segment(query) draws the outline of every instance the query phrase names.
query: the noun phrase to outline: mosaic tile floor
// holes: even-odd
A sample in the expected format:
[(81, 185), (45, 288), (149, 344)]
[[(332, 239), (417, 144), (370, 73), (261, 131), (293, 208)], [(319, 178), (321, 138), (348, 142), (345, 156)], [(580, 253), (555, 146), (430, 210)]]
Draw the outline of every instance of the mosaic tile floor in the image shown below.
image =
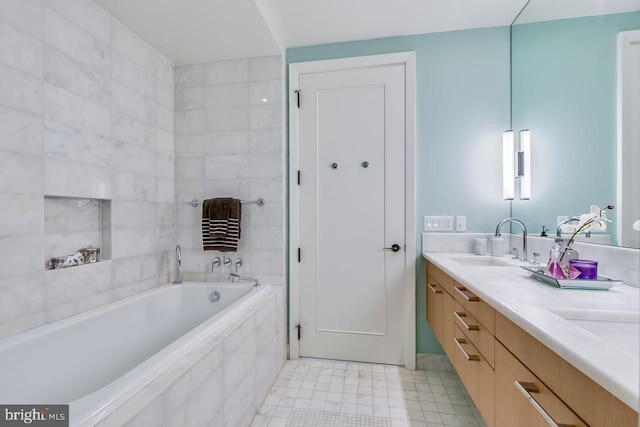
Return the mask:
[(294, 361), (287, 361), (252, 423), (252, 427), (404, 427), (447, 427), (451, 426), (486, 427), (463, 385), (455, 373), (430, 371), (411, 371), (405, 368), (395, 366), (313, 359), (301, 359)]

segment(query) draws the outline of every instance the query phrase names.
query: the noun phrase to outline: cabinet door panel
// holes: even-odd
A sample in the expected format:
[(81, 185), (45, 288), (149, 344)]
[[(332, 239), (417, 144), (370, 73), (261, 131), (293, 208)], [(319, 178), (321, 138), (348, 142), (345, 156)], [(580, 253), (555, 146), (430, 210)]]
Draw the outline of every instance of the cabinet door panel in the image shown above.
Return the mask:
[(448, 294), (453, 295), (454, 279), (447, 274), (439, 268), (434, 265), (433, 263), (427, 262), (427, 274), (429, 275), (439, 283)]
[(495, 398), (500, 409), (495, 412), (495, 427), (547, 427), (552, 420), (559, 425), (582, 427), (588, 426), (574, 413), (547, 387), (508, 351), (500, 344), (496, 342), (496, 369), (495, 373), (496, 387)]
[(454, 329), (454, 359), (453, 357), (454, 366), (459, 376), (473, 400), (486, 423), (490, 427), (494, 425), (494, 404), (495, 374), (493, 370), (477, 349), (468, 341), (460, 329), (455, 324)]
[(461, 284), (455, 282), (454, 291), (453, 295), (454, 295), (456, 301), (461, 305), (482, 324), (483, 324), (490, 334), (494, 334), (494, 309)]
[(455, 304), (454, 319), (455, 323), (475, 347), (479, 350), (481, 354), (491, 367), (494, 367), (494, 336), (488, 331), (486, 327), (475, 318), (456, 301)]
[(449, 359), (453, 361), (453, 320), (454, 300), (431, 276), (427, 276), (427, 320), (431, 326), (433, 331)]

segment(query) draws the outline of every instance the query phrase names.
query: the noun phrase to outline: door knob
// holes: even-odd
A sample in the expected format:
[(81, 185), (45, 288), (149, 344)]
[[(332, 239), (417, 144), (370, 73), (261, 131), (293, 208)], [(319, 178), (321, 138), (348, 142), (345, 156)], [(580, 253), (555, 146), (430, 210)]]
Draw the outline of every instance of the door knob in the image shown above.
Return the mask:
[(393, 244), (391, 247), (387, 248), (383, 248), (383, 250), (390, 250), (394, 252), (398, 252), (400, 250), (400, 246), (397, 244)]

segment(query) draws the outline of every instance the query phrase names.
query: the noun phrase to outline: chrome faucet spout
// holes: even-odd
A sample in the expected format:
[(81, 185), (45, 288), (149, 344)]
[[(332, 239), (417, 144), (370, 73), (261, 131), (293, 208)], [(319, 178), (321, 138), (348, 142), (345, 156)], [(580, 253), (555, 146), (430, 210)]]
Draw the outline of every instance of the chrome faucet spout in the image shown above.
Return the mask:
[(253, 286), (256, 287), (260, 286), (259, 280), (254, 278), (248, 277), (243, 277), (239, 275), (236, 273), (232, 273), (228, 275), (228, 280), (233, 283), (237, 283), (241, 281), (244, 281), (253, 283)]
[(573, 222), (579, 222), (579, 219), (577, 218), (570, 218), (562, 222), (558, 225), (556, 234), (558, 238), (561, 238), (562, 228), (563, 225)]
[(513, 218), (506, 218), (499, 223), (496, 227), (495, 236), (501, 236), (500, 231), (502, 226), (507, 223), (512, 223), (510, 222), (516, 223), (521, 226), (523, 234), (522, 254), (520, 258), (521, 260), (525, 261), (528, 259), (527, 248), (527, 230), (525, 224), (520, 220)]
[(178, 244), (176, 247), (175, 253), (176, 257), (176, 277), (174, 281), (171, 283), (176, 284), (182, 284), (182, 280), (181, 282), (180, 277), (181, 255), (181, 248)]

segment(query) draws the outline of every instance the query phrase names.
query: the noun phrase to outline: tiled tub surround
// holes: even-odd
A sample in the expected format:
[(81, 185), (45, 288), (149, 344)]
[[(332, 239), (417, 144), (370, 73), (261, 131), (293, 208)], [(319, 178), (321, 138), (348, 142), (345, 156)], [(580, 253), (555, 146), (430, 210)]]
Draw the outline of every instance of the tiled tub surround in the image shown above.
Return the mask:
[[(283, 287), (239, 285), (207, 283), (186, 283), (180, 286), (169, 285), (83, 313), (52, 325), (48, 325), (5, 340), (0, 346), (0, 358), (4, 380), (0, 390), (0, 401), (7, 403), (42, 401), (53, 403), (70, 403), (70, 425), (123, 425), (134, 420), (144, 426), (159, 425), (209, 425), (214, 416), (229, 426), (247, 425), (284, 363), (286, 344), (285, 331), (277, 326), (284, 323), (284, 312), (281, 308), (284, 297)], [(213, 290), (219, 292), (221, 300), (212, 303), (208, 297)], [(149, 395), (159, 396), (166, 392), (165, 400), (146, 402)], [(47, 345), (46, 356), (32, 347)], [(31, 365), (23, 362), (31, 359)]]
[(257, 277), (268, 283), (283, 284), (285, 267), (284, 252), (284, 203), (283, 70), (282, 57), (278, 56), (182, 66), (176, 67), (176, 164), (177, 240), (183, 251), (183, 276), (188, 280), (214, 280), (224, 278), (233, 270), (228, 267), (217, 267), (211, 272), (211, 263), (214, 257), (224, 255), (213, 251), (204, 252), (202, 248), (201, 227), (201, 205), (195, 208), (185, 203), (195, 198), (199, 200), (216, 197), (232, 197), (248, 200), (265, 199), (265, 206), (242, 205), (242, 233), (237, 253), (226, 254), (234, 260), (239, 257), (245, 261), (238, 273)]
[(615, 286), (608, 291), (593, 291), (558, 289), (541, 283), (528, 277), (528, 273), (518, 266), (524, 263), (503, 257), (502, 261), (513, 263), (513, 267), (486, 267), (461, 264), (454, 259), (464, 257), (477, 258), (474, 254), (424, 252), (423, 256), (496, 310), (634, 410), (638, 412), (640, 399), (640, 386), (638, 382), (640, 365), (637, 346), (629, 343), (637, 342), (637, 333), (627, 337), (620, 335), (614, 322), (607, 324), (611, 331), (606, 339), (587, 331), (549, 310), (582, 310), (608, 313), (613, 312), (637, 313), (640, 306), (640, 294), (638, 288), (626, 285)]
[[(175, 242), (174, 105), (174, 66), (88, 0), (10, 0), (0, 2), (0, 261), (2, 276), (0, 280), (0, 337), (5, 337), (160, 285), (170, 280)], [(56, 245), (45, 233), (45, 224), (53, 219), (45, 217), (45, 195), (111, 200), (111, 262), (68, 269), (64, 272), (44, 272), (44, 262), (47, 244)]]

